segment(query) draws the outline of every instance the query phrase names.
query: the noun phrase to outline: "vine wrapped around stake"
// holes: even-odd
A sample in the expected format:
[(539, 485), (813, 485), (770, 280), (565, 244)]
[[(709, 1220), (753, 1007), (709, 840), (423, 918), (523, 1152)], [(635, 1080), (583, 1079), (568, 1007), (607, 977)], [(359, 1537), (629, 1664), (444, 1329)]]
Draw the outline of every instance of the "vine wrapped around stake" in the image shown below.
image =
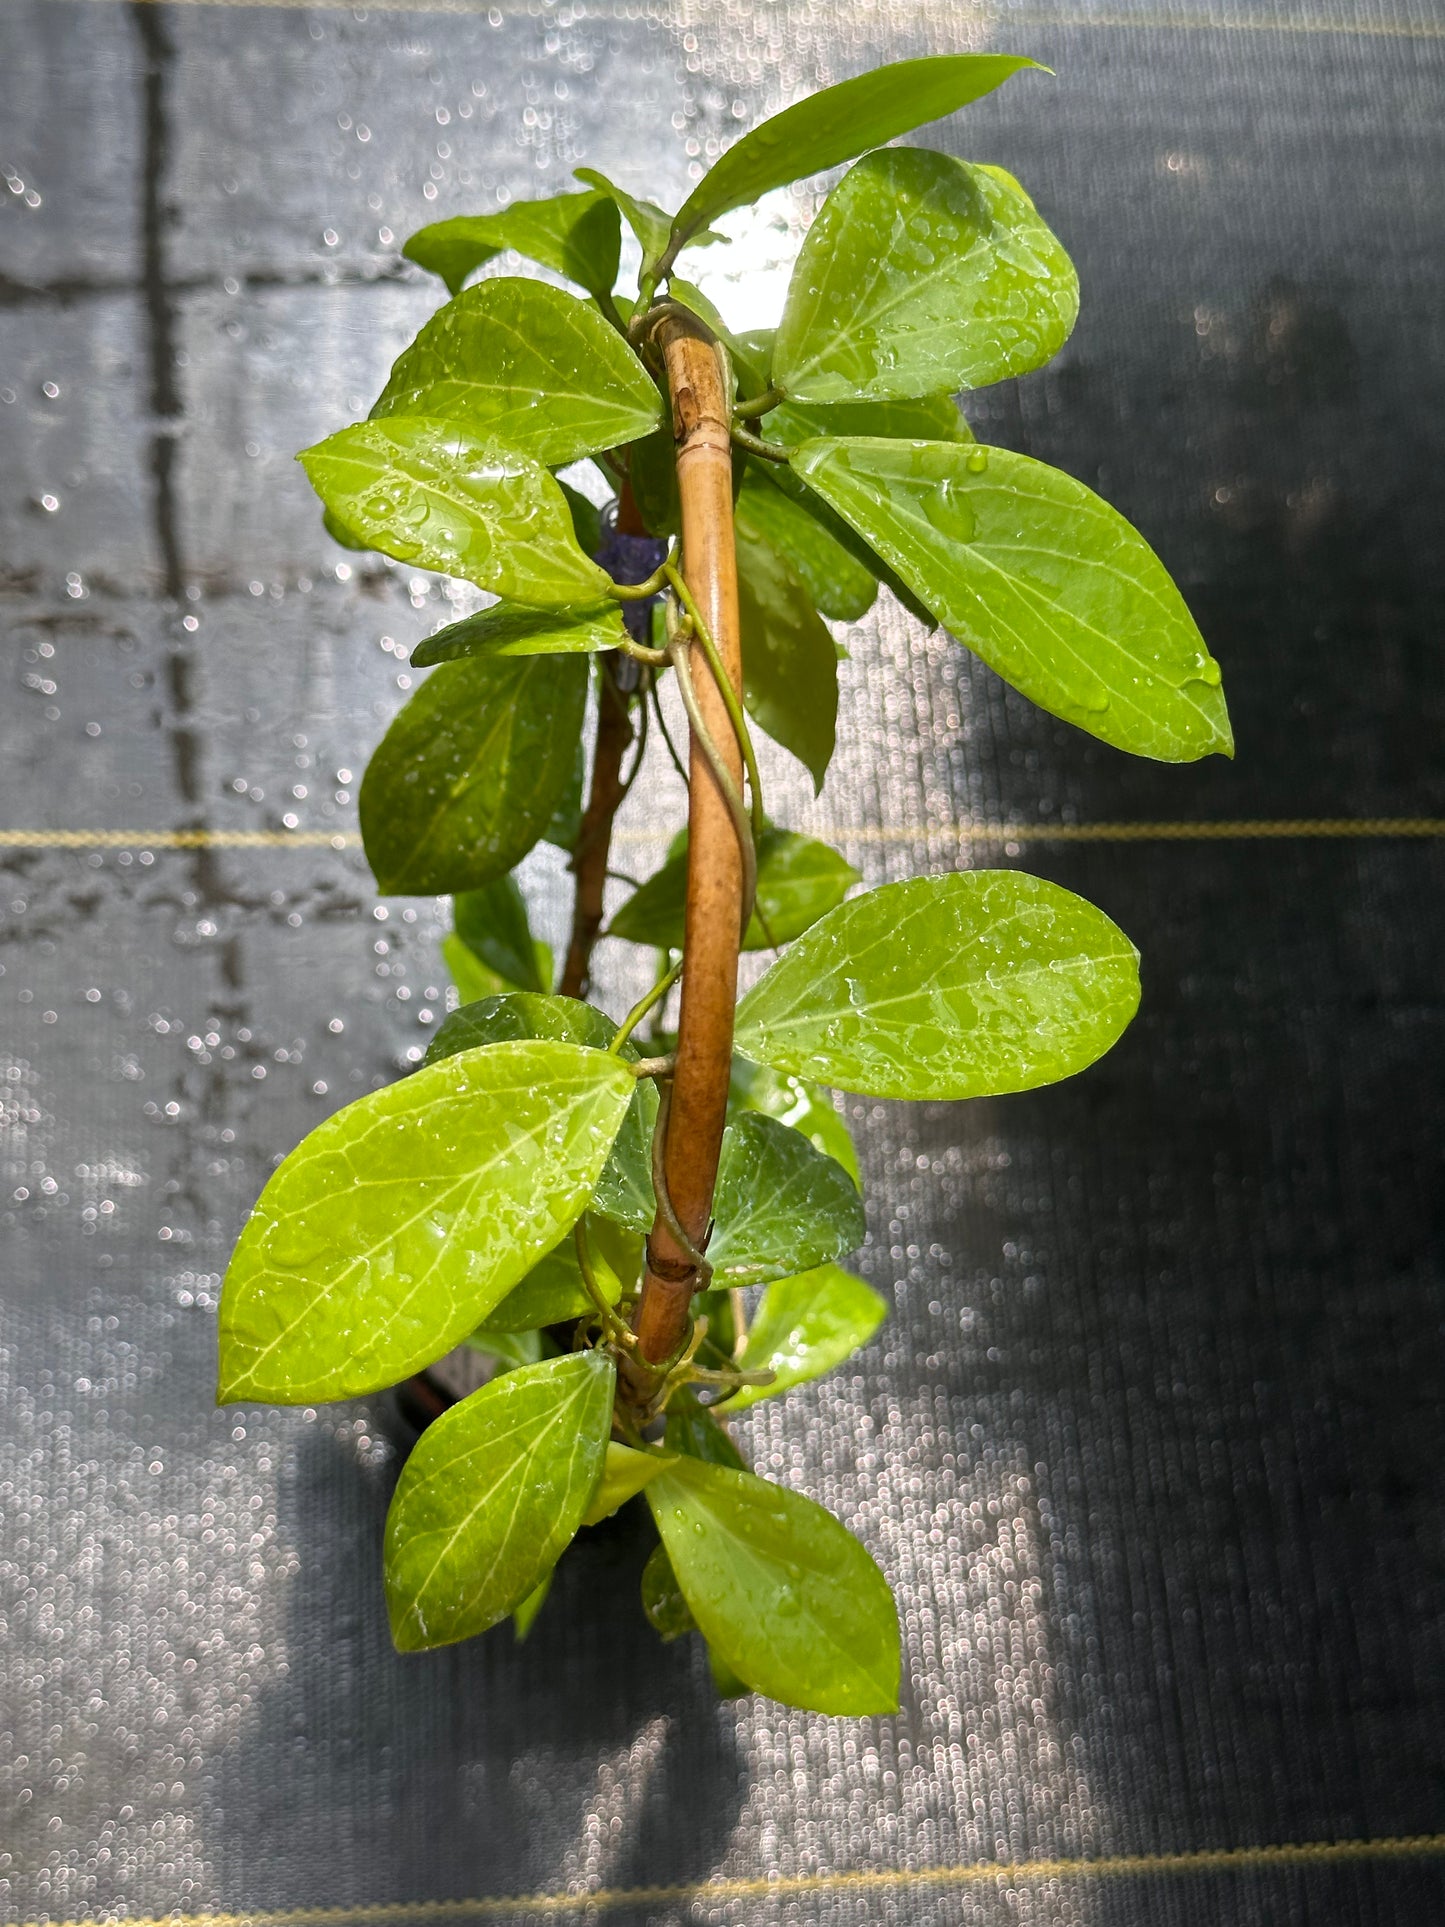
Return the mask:
[[(738, 824), (744, 759), (728, 703), (742, 688), (742, 657), (733, 525), (730, 398), (710, 331), (692, 316), (670, 306), (655, 328), (671, 392), (685, 576), (675, 585), (693, 604), (694, 629), (683, 664), (692, 730), (683, 974), (675, 1069), (660, 1162), (670, 1212), (653, 1223), (635, 1324), (641, 1366), (662, 1364), (684, 1343), (700, 1253), (707, 1243), (729, 1091), (736, 992), (750, 836), (746, 823)], [(702, 639), (704, 632), (714, 645), (716, 670)]]
[[(336, 540), (474, 584), (493, 601), (417, 644), (412, 663), (429, 672), (388, 727), (360, 785), (360, 831), (380, 890), (453, 899), (444, 956), (460, 997), (413, 1073), (322, 1121), (269, 1177), (238, 1241), (221, 1295), (221, 1398), (311, 1404), (420, 1383), (428, 1422), (400, 1476), (388, 1520), (383, 1570), (394, 1637), (403, 1651), (469, 1637), (511, 1615), (526, 1634), (568, 1545), (642, 1495), (656, 1532), (641, 1605), (664, 1638), (700, 1633), (718, 1679), (826, 1714), (887, 1713), (898, 1706), (900, 1631), (888, 1584), (864, 1546), (813, 1500), (751, 1473), (728, 1425), (754, 1403), (826, 1374), (869, 1343), (887, 1306), (839, 1262), (866, 1240), (858, 1157), (831, 1093), (953, 1101), (1031, 1089), (1086, 1070), (1126, 1028), (1140, 995), (1135, 948), (1106, 916), (1070, 892), (1015, 871), (916, 876), (869, 890), (841, 852), (766, 817), (754, 729), (822, 786), (836, 745), (840, 653), (828, 622), (861, 624), (883, 590), (969, 647), (1019, 692), (1117, 750), (1180, 763), (1232, 748), (1219, 671), (1164, 569), (1137, 531), (1073, 478), (975, 439), (954, 397), (1041, 367), (1067, 338), (1078, 304), (1072, 264), (1022, 188), (1000, 169), (890, 142), (987, 94), (1033, 63), (970, 53), (903, 62), (825, 89), (733, 143), (673, 217), (582, 169), (583, 190), (433, 223), (405, 248), (452, 296), (400, 357), (370, 415), (301, 455)], [(806, 234), (777, 329), (737, 337), (674, 267), (720, 215), (844, 165)], [(532, 921), (530, 853), (547, 841), (566, 851), (575, 893), (560, 973)], [(636, 882), (612, 856), (618, 812), (655, 833), (672, 770), (687, 788), (687, 823), (654, 873)], [(652, 953), (651, 986), (619, 1023), (591, 1001), (595, 959), (622, 943)], [(456, 1403), (425, 1374), (459, 1343), (492, 1360), (491, 1381)], [(518, 276), (468, 277), (505, 248), (537, 262), (578, 292)], [(619, 485), (604, 512), (558, 477), (584, 459)], [(643, 249), (636, 301), (617, 285), (624, 220)], [(685, 762), (664, 713), (668, 673), (690, 730)], [(741, 953), (775, 953), (738, 1003)], [(849, 637), (865, 674), (870, 632)]]

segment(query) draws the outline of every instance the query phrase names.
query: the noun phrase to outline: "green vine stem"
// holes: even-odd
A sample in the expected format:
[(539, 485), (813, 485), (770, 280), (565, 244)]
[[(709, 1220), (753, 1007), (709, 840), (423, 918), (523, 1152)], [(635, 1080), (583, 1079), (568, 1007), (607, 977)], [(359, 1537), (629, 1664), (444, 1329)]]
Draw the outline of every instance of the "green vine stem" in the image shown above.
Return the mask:
[(645, 995), (628, 1012), (608, 1047), (608, 1053), (617, 1056), (637, 1025), (661, 1000), (678, 980), (684, 968), (684, 958), (680, 956), (674, 964), (658, 978)]

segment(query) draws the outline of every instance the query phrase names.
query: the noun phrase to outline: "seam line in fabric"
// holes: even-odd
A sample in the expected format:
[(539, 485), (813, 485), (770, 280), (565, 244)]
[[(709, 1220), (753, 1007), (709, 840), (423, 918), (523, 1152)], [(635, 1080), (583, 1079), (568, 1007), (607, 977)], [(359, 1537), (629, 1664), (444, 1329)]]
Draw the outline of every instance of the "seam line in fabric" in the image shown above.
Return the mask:
[[(1308, 1842), (1170, 1853), (969, 1863), (928, 1868), (861, 1870), (790, 1876), (765, 1876), (619, 1889), (334, 1907), (140, 1916), (108, 1914), (47, 1921), (43, 1927), (330, 1927), (344, 1924), (501, 1918), (511, 1914), (557, 1915), (694, 1901), (716, 1904), (733, 1900), (868, 1891), (881, 1888), (1032, 1884), (1069, 1880), (1130, 1879), (1313, 1868), (1343, 1863), (1385, 1862), (1445, 1856), (1445, 1834), (1323, 1842)], [(42, 1927), (41, 1922), (24, 1922), (19, 1927)]]
[[(1386, 817), (1382, 818), (1310, 818), (1119, 822), (1049, 825), (946, 822), (933, 825), (824, 825), (805, 829), (804, 834), (863, 845), (939, 841), (1002, 843), (1377, 839), (1431, 840), (1445, 838), (1445, 817)], [(314, 830), (255, 831), (198, 829), (18, 829), (0, 830), (0, 849), (136, 849), (159, 850), (228, 849), (361, 849), (363, 840), (357, 833)], [(666, 840), (661, 832), (621, 831), (616, 841), (642, 847)]]

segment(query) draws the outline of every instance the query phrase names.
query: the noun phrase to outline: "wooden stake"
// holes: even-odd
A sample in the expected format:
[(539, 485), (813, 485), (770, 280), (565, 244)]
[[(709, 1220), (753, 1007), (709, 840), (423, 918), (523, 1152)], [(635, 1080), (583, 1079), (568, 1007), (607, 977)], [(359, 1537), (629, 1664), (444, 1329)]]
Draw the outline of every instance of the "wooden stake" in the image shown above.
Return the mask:
[[(678, 1220), (695, 1247), (706, 1245), (729, 1089), (739, 949), (743, 870), (732, 815), (696, 739), (691, 744), (685, 947), (676, 1067), (664, 1153), (666, 1184)], [(735, 690), (741, 692), (742, 672), (733, 518), (730, 404), (719, 354), (703, 327), (675, 310), (658, 324), (657, 339), (664, 355), (672, 400), (682, 524), (682, 571)], [(647, 1267), (635, 1322), (640, 1358), (651, 1365), (668, 1360), (683, 1344), (697, 1273), (692, 1260), (659, 1217), (649, 1239)], [(703, 650), (693, 642), (689, 658), (703, 718), (740, 788), (743, 758)]]

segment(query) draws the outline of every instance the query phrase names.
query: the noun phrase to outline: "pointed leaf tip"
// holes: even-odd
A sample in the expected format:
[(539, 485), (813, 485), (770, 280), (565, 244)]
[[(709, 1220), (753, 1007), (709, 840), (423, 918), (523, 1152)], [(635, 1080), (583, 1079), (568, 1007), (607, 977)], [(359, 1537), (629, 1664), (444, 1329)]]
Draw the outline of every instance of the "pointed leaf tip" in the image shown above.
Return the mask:
[(510, 1371), (449, 1410), (426, 1429), (404, 1467), (388, 1512), (384, 1553), (386, 1596), (394, 1643), (401, 1652), (431, 1649), (481, 1633), (535, 1597), (578, 1528), (603, 1467), (612, 1408), (614, 1368), (605, 1354), (586, 1350)]
[(791, 457), (795, 471), (874, 547), (945, 626), (1015, 688), (1045, 709), (1117, 748), (1160, 761), (1185, 762), (1222, 751), (1232, 740), (1220, 671), (1177, 588), (1143, 537), (1115, 510), (1072, 477), (1013, 451), (992, 447), (850, 437), (807, 441)]
[(865, 1548), (833, 1515), (810, 1499), (748, 1473), (692, 1458), (681, 1458), (647, 1487), (647, 1496), (678, 1586), (694, 1621), (733, 1675), (749, 1688), (794, 1707), (840, 1715), (886, 1714), (897, 1711), (901, 1647), (896, 1608), (887, 1581)]
[(635, 1078), (619, 1060), (572, 1043), (508, 1042), (449, 1059), (347, 1105), (308, 1136), (271, 1175), (243, 1231), (226, 1274), (220, 1309), (220, 1381), (224, 1397), (285, 1405), (354, 1397), (386, 1388), (440, 1357), (469, 1333), (583, 1211), (635, 1093)]
[(882, 1098), (956, 1099), (1021, 1091), (1058, 1081), (1087, 1067), (1112, 1046), (1132, 1019), (1139, 1000), (1138, 955), (1131, 942), (1101, 911), (1057, 885), (1019, 873), (975, 871), (890, 883), (838, 906), (795, 943), (747, 994), (738, 1007), (736, 1047), (746, 1057), (837, 1088)]

